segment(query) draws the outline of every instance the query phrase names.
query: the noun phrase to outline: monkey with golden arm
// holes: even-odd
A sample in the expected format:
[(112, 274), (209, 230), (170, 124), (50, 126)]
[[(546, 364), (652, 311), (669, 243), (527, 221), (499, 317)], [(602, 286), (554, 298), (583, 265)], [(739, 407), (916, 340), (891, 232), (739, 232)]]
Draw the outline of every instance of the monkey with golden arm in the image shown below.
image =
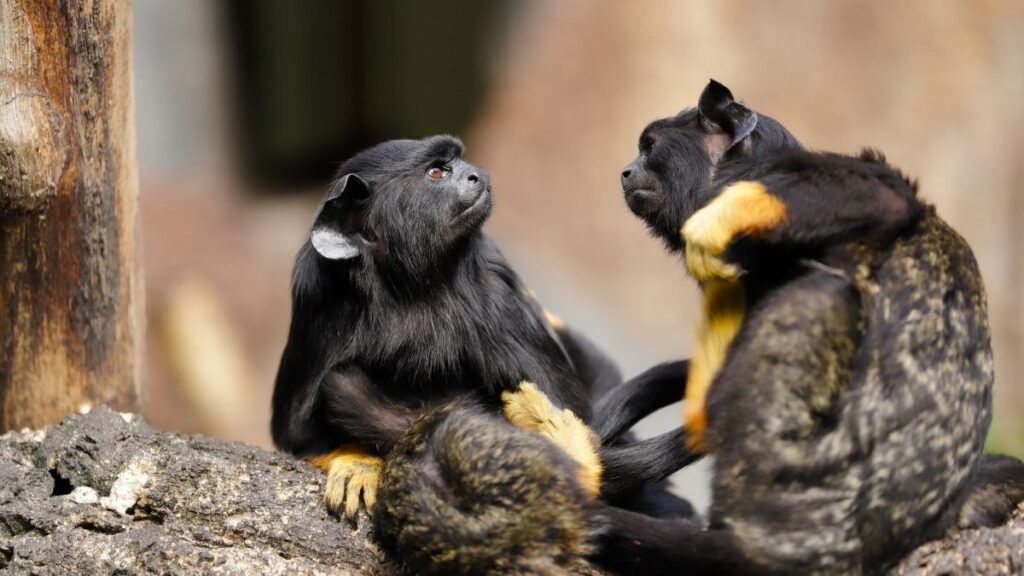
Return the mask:
[(622, 546), (623, 569), (665, 575), (696, 565), (709, 574), (737, 574), (734, 558), (744, 558), (742, 571), (761, 574), (878, 574), (916, 546), (957, 527), (990, 526), (1003, 522), (1024, 496), (1024, 464), (1015, 459), (981, 454), (991, 416), (992, 362), (985, 295), (977, 265), (967, 244), (918, 197), (916, 186), (871, 150), (856, 156), (809, 152), (779, 123), (740, 104), (724, 86), (713, 81), (704, 89), (697, 107), (649, 124), (640, 137), (638, 157), (621, 174), (628, 205), (671, 250), (684, 253), (687, 268), (703, 287), (704, 313), (685, 391), (685, 422), (689, 447), (715, 454), (709, 530), (697, 531), (614, 511), (606, 539)]

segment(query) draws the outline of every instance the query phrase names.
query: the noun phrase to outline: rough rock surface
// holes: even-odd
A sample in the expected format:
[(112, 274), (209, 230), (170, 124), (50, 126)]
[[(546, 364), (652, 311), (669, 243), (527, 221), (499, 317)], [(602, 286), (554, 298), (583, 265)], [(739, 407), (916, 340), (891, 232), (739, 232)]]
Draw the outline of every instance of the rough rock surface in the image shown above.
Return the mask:
[(367, 517), (361, 517), (357, 528), (328, 514), (320, 500), (324, 475), (307, 464), (282, 454), (198, 436), (156, 432), (132, 416), (99, 408), (86, 415), (69, 416), (59, 425), (39, 431), (9, 433), (0, 437), (0, 572), (16, 574), (387, 574), (395, 572), (366, 537)]
[[(60, 425), (37, 431), (11, 432), (0, 437), (0, 572), (7, 574), (394, 574), (398, 567), (387, 562), (368, 538), (366, 516), (353, 526), (328, 514), (320, 501), (324, 475), (303, 462), (281, 454), (199, 436), (157, 432), (134, 417), (99, 408), (86, 415), (68, 416)], [(893, 572), (900, 575), (981, 574), (1024, 574), (1024, 508), (1008, 525), (997, 529), (961, 532), (919, 548)]]
[(925, 544), (908, 556), (891, 574), (897, 576), (992, 575), (1024, 575), (1024, 506), (1018, 508), (1014, 516), (1006, 525), (991, 529), (968, 530), (954, 533), (941, 540)]

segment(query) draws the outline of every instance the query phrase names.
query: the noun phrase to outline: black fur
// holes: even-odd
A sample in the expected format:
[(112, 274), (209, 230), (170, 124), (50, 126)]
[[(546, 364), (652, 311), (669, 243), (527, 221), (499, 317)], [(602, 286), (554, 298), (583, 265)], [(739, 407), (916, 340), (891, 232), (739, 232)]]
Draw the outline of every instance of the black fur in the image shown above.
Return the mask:
[(685, 384), (685, 376), (681, 380), (678, 375), (686, 375), (687, 369), (687, 361), (676, 361), (658, 365), (642, 373), (633, 379), (612, 389), (600, 397), (595, 408), (595, 419), (594, 428), (604, 444), (614, 442), (642, 418), (656, 410), (680, 400), (683, 393), (681, 386)]
[(961, 525), (986, 524), (1005, 518), (1019, 497), (1024, 468), (1020, 461), (980, 456), (990, 417), (992, 369), (984, 291), (971, 249), (916, 197), (916, 187), (875, 152), (851, 156), (808, 152), (779, 123), (734, 101), (727, 89), (712, 81), (697, 108), (651, 123), (640, 136), (640, 155), (621, 174), (627, 204), (673, 252), (684, 248), (679, 229), (687, 219), (733, 182), (755, 179), (786, 206), (786, 221), (755, 237), (737, 238), (723, 257), (747, 272), (741, 279), (748, 303), (745, 321), (709, 391), (706, 408), (710, 449), (716, 454), (710, 529), (696, 534), (691, 527), (634, 517), (631, 526), (609, 521), (606, 538), (631, 542), (639, 551), (634, 567), (651, 574), (669, 574), (699, 564), (706, 573), (735, 574), (737, 558), (754, 573), (879, 573), (919, 543), (942, 535), (955, 524), (964, 502), (990, 502), (995, 509), (972, 508), (961, 514)]
[[(461, 159), (462, 145), (455, 137), (437, 136), (428, 139), (390, 141), (366, 150), (343, 164), (314, 221), (311, 237), (299, 251), (294, 273), (292, 323), (275, 384), (272, 425), (273, 440), (280, 448), (302, 457), (324, 453), (352, 441), (385, 456), (415, 416), (432, 405), (455, 398), (467, 399), (497, 413), (502, 391), (515, 389), (522, 380), (534, 382), (557, 406), (569, 408), (586, 421), (591, 420), (592, 388), (620, 379), (614, 365), (594, 348), (565, 329), (556, 334), (501, 253), (479, 230), (492, 208), (488, 174)], [(644, 488), (642, 482), (662, 480), (688, 460), (685, 451), (661, 438), (629, 447), (609, 446), (605, 497), (613, 500)], [(685, 380), (685, 364), (668, 377)], [(672, 450), (674, 454), (649, 454), (650, 450)], [(438, 168), (442, 177), (434, 179), (427, 172)]]

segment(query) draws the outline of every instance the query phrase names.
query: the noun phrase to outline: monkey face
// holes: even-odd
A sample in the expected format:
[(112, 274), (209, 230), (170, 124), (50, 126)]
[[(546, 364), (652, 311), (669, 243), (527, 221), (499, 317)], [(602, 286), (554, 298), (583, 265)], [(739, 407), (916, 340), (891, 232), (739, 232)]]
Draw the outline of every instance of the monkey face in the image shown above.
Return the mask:
[(443, 260), (461, 245), (461, 240), (477, 232), (490, 213), (492, 206), (490, 179), (486, 172), (461, 158), (463, 147), (458, 139), (448, 136), (436, 136), (420, 140), (398, 140), (382, 143), (356, 155), (341, 167), (340, 176), (330, 189), (317, 215), (311, 235), (311, 244), (324, 259), (345, 261), (372, 259), (376, 264), (417, 274)]
[(621, 183), (627, 204), (633, 213), (643, 219), (655, 235), (662, 238), (674, 249), (680, 248), (679, 229), (683, 221), (697, 209), (696, 198), (699, 191), (709, 180), (714, 166), (705, 143), (709, 136), (693, 109), (681, 112), (678, 116), (654, 121), (646, 127), (640, 137), (638, 147), (639, 155), (621, 172)]
[(684, 221), (713, 197), (715, 191), (712, 183), (721, 166), (785, 147), (799, 147), (799, 143), (779, 124), (770, 118), (760, 115), (736, 101), (726, 87), (713, 80), (702, 91), (697, 108), (685, 109), (674, 117), (652, 121), (643, 131), (639, 140), (639, 155), (621, 172), (621, 183), (627, 204), (632, 212), (644, 220), (654, 235), (660, 237), (673, 251), (683, 248), (679, 232)]

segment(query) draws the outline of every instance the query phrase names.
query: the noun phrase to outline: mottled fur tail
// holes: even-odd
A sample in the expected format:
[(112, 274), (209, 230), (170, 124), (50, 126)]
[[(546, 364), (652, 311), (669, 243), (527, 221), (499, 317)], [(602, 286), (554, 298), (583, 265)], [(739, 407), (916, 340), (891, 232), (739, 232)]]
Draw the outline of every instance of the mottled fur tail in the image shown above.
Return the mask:
[(469, 403), (457, 402), (429, 411), (415, 422), (386, 461), (374, 518), (380, 543), (416, 573), (461, 575), (538, 574), (569, 574), (577, 572), (591, 551), (586, 505), (587, 498), (576, 479), (578, 463), (538, 435), (517, 428)]

